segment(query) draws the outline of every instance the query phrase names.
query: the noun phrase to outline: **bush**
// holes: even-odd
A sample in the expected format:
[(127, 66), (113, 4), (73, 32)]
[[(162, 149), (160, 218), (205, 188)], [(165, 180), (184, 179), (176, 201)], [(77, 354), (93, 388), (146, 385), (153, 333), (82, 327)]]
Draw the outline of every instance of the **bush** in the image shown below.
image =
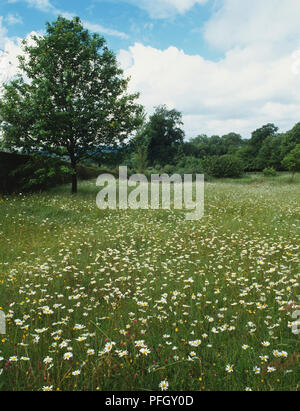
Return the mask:
[(12, 153), (0, 152), (0, 193), (8, 193), (14, 191), (15, 187), (15, 177), (11, 176), (11, 172), (18, 167), (24, 164), (31, 158), (27, 155), (20, 155)]
[(272, 167), (266, 167), (263, 171), (264, 176), (265, 176), (269, 177), (267, 176), (273, 177), (271, 176), (276, 176), (277, 174), (276, 170)]
[(14, 179), (14, 191), (35, 191), (44, 190), (49, 187), (69, 182), (72, 171), (69, 165), (55, 158), (46, 157), (39, 155), (31, 155), (26, 163), (11, 171), (9, 176)]
[(204, 172), (213, 177), (220, 178), (238, 178), (242, 176), (244, 172), (244, 165), (242, 160), (238, 157), (230, 154), (225, 154), (227, 155), (207, 157), (203, 162)]
[[(24, 155), (0, 152), (0, 193), (6, 193), (35, 191), (39, 191), (57, 185), (71, 182), (72, 170), (70, 164), (55, 157), (50, 157), (38, 154), (32, 155)], [(96, 178), (102, 171), (95, 167), (89, 167), (78, 165), (77, 168), (78, 178), (82, 180)]]
[(176, 171), (176, 167), (173, 165), (168, 164), (166, 165), (165, 165), (163, 169), (163, 173), (170, 175), (174, 174)]
[(80, 164), (76, 166), (78, 178), (81, 180), (86, 180), (94, 178), (96, 178), (101, 174), (101, 170), (99, 168), (90, 166), (84, 166)]

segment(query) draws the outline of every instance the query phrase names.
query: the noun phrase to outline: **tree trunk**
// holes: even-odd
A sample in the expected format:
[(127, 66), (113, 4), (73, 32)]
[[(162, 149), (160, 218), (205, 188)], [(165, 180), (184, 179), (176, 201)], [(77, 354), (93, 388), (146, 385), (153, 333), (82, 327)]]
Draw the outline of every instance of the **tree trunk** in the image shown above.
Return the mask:
[(72, 194), (76, 194), (77, 192), (77, 174), (72, 174)]

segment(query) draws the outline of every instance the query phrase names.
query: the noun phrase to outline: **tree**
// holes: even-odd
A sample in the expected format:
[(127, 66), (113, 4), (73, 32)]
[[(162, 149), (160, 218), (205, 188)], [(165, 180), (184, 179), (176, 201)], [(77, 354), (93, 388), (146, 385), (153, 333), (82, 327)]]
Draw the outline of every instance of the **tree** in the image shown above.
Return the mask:
[(272, 167), (277, 170), (279, 170), (282, 168), (281, 161), (283, 158), (281, 155), (281, 147), (283, 138), (283, 134), (278, 134), (276, 135), (272, 135), (267, 137), (264, 141), (257, 155), (256, 159), (256, 163), (257, 169), (261, 170)]
[(283, 159), (290, 151), (294, 149), (297, 144), (300, 144), (300, 122), (297, 122), (291, 130), (287, 131), (283, 136), (281, 147), (281, 158)]
[(282, 161), (282, 165), (292, 173), (292, 180), (294, 177), (295, 173), (300, 171), (300, 144), (297, 144), (296, 147), (287, 154)]
[(184, 135), (184, 131), (180, 128), (183, 125), (181, 113), (174, 109), (168, 110), (166, 106), (162, 105), (155, 108), (155, 112), (151, 115), (145, 129), (145, 133), (148, 143), (148, 159), (151, 165), (158, 163), (164, 165), (172, 163), (178, 151), (179, 146), (183, 143)]
[(23, 43), (26, 57), (19, 57), (20, 67), (29, 81), (20, 76), (4, 87), (5, 89), (3, 101), (0, 105), (0, 116), (6, 145), (12, 149), (22, 148), (23, 151), (42, 150), (59, 155), (68, 155), (73, 170), (72, 193), (77, 193), (77, 176), (76, 167), (79, 161), (101, 145), (117, 146), (124, 143), (140, 123), (142, 108), (136, 101), (138, 94), (126, 94), (129, 79), (123, 77), (123, 71), (118, 67), (115, 55), (107, 48), (105, 39), (97, 34), (91, 34), (84, 29), (78, 17), (68, 20), (61, 17), (51, 24), (47, 22), (45, 36), (33, 36), (34, 45)]
[(236, 151), (243, 146), (243, 141), (241, 135), (233, 132), (228, 133), (230, 134), (224, 135), (222, 137), (223, 154), (235, 154)]
[(249, 142), (255, 149), (256, 153), (258, 152), (262, 145), (265, 139), (269, 136), (274, 135), (277, 133), (278, 129), (273, 123), (269, 123), (265, 125), (264, 125), (260, 128), (252, 132), (252, 134), (251, 138)]

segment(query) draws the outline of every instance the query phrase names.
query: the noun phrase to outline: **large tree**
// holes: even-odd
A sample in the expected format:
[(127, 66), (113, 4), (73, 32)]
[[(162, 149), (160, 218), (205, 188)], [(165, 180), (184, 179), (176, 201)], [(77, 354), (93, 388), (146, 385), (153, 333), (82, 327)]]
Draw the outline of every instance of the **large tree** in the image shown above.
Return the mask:
[(147, 141), (148, 159), (151, 165), (157, 163), (161, 165), (169, 164), (174, 162), (174, 158), (178, 152), (179, 146), (183, 143), (184, 135), (184, 131), (180, 128), (183, 125), (181, 113), (174, 109), (170, 110), (164, 105), (156, 107), (154, 112), (150, 117), (148, 122), (145, 127), (145, 137)]
[(23, 73), (5, 86), (4, 96), (0, 105), (0, 116), (6, 146), (12, 149), (20, 148), (24, 151), (40, 150), (68, 156), (73, 169), (72, 192), (77, 192), (77, 181), (76, 166), (79, 161), (101, 145), (117, 146), (125, 143), (139, 124), (142, 107), (135, 102), (139, 94), (127, 94), (128, 79), (123, 77), (123, 72), (118, 66), (114, 53), (107, 48), (105, 39), (97, 34), (92, 34), (84, 29), (78, 16), (70, 20), (61, 17), (52, 23), (46, 23), (46, 35), (33, 37), (34, 45), (24, 42), (24, 57), (19, 57), (20, 67)]

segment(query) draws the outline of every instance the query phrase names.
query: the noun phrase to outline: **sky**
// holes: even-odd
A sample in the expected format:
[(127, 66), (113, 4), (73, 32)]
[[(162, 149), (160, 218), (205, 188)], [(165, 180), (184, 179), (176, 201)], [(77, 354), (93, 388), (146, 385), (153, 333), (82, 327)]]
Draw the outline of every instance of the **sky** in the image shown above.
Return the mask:
[(240, 133), (243, 138), (251, 138), (251, 132), (267, 123), (275, 123), (281, 133), (292, 128), (300, 119), (300, 27), (299, 22), (300, 0), (61, 0), (0, 0), (0, 82), (8, 81), (17, 71), (18, 61), (16, 56), (22, 54), (21, 40), (35, 33), (44, 34), (46, 21), (52, 22), (60, 15), (69, 18), (79, 16), (85, 28), (104, 36), (110, 49), (114, 51), (125, 76), (130, 76), (129, 92), (140, 92), (139, 102), (144, 105), (148, 115), (152, 114), (156, 106), (166, 104), (169, 109), (174, 108), (182, 113), (186, 140), (201, 134), (222, 135), (232, 132)]

